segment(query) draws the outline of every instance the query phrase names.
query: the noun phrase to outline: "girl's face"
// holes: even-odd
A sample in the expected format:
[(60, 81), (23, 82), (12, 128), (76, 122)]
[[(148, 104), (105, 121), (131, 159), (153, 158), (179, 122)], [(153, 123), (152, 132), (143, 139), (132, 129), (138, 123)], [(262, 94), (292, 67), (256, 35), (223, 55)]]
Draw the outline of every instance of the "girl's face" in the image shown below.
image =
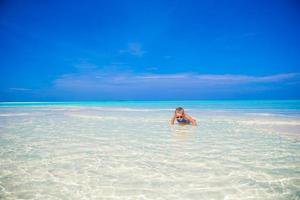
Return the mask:
[(176, 118), (183, 118), (184, 113), (182, 112), (184, 111), (178, 111), (180, 112), (176, 112)]

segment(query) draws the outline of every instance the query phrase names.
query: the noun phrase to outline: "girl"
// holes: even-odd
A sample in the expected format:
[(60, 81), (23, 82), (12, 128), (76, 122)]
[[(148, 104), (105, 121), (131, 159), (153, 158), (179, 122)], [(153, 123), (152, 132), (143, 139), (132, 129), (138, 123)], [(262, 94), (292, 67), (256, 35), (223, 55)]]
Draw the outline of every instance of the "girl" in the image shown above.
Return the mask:
[(175, 120), (176, 118), (179, 125), (184, 125), (191, 124), (195, 126), (197, 125), (196, 120), (194, 119), (190, 116), (186, 114), (185, 113), (183, 108), (181, 107), (177, 107), (179, 108), (176, 108), (174, 115), (171, 120), (171, 122), (172, 126), (175, 122)]

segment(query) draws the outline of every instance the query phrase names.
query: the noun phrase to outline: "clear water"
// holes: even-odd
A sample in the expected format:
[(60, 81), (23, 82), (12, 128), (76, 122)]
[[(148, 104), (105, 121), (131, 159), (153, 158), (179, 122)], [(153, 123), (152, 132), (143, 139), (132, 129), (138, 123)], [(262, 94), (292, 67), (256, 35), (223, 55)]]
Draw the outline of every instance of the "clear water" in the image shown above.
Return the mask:
[[(271, 199), (300, 199), (300, 134), (299, 101), (190, 101), (180, 102), (176, 101), (162, 102), (103, 102), (15, 103), (1, 103), (0, 108), (0, 199), (197, 199), (227, 199)], [(176, 106), (184, 106), (189, 114), (196, 118), (199, 124), (197, 127), (189, 126), (168, 125), (173, 111)]]

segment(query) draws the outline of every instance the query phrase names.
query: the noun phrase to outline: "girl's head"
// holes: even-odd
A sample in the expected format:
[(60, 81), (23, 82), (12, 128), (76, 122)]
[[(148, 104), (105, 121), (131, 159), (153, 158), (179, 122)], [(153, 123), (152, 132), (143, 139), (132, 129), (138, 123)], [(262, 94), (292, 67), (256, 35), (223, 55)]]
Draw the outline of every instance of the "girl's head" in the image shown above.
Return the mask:
[(184, 115), (184, 109), (181, 107), (177, 107), (175, 111), (175, 114), (177, 118), (181, 118), (180, 117), (182, 118)]

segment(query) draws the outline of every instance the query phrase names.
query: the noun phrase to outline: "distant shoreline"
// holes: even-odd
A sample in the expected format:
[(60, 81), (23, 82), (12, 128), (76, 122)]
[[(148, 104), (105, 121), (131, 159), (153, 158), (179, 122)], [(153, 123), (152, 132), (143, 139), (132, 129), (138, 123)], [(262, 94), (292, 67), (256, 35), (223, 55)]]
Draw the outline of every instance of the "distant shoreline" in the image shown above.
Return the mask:
[(243, 101), (264, 101), (262, 102), (271, 101), (300, 101), (300, 99), (218, 99), (216, 100), (212, 99), (202, 100), (204, 99), (200, 99), (198, 100), (90, 100), (84, 101), (86, 100), (78, 101), (74, 101), (70, 100), (64, 101), (0, 101), (0, 105), (2, 103), (59, 103), (74, 102), (72, 103), (79, 102), (84, 102), (88, 103), (91, 102), (91, 103), (96, 102), (158, 102), (156, 101), (165, 102), (172, 102), (177, 101), (192, 102), (196, 101), (207, 102), (228, 101), (232, 102)]

